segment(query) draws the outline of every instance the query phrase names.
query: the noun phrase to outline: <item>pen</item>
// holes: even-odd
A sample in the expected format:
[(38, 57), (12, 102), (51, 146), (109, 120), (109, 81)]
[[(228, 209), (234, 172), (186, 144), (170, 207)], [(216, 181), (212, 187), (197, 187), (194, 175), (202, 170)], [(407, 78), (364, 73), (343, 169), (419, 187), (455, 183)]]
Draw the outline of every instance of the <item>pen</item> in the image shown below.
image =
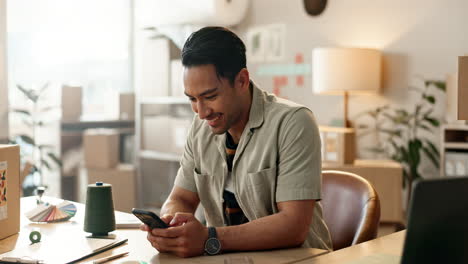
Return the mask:
[(127, 242), (129, 240), (127, 239), (123, 239), (123, 240), (116, 242), (114, 242), (110, 244), (97, 249), (86, 255), (72, 261), (65, 263), (68, 264), (73, 264), (83, 260), (101, 253), (113, 248), (117, 247)]
[(93, 264), (99, 264), (104, 263), (108, 261), (112, 260), (125, 256), (129, 254), (129, 252), (124, 252), (126, 253), (122, 253), (114, 255), (107, 257), (106, 257), (93, 261)]

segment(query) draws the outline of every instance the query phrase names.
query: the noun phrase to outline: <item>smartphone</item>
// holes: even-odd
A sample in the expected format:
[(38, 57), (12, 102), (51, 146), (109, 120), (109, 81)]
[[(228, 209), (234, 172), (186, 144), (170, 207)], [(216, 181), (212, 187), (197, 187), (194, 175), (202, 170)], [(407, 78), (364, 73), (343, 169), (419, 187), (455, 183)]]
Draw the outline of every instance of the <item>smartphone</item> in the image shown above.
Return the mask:
[(169, 226), (163, 221), (154, 213), (153, 212), (141, 209), (133, 208), (131, 212), (145, 224), (149, 226), (151, 229), (158, 228), (168, 228)]

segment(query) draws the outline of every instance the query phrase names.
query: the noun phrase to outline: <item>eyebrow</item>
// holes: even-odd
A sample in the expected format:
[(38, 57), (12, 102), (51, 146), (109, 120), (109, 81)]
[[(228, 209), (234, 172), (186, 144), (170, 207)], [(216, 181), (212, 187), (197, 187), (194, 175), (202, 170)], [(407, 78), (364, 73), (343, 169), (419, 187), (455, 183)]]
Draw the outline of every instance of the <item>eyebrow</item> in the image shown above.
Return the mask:
[[(208, 94), (212, 93), (218, 90), (217, 86), (216, 88), (213, 88), (205, 91), (199, 94), (199, 96), (204, 96)], [(194, 97), (190, 95), (185, 92), (184, 93), (185, 95), (189, 97)]]

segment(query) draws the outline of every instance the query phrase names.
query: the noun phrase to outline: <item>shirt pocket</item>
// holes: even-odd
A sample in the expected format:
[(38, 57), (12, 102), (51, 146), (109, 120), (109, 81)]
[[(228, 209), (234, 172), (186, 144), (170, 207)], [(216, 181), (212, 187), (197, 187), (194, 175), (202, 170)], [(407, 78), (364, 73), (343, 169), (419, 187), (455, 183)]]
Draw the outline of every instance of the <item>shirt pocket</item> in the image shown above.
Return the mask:
[(218, 204), (222, 201), (218, 201), (217, 197), (219, 196), (216, 186), (213, 181), (213, 177), (209, 174), (205, 173), (199, 173), (194, 170), (194, 178), (199, 199), (204, 208), (206, 220), (207, 220), (208, 224), (215, 226), (219, 226), (223, 225), (222, 216), (220, 216), (218, 212), (221, 210), (221, 205)]
[(272, 214), (277, 211), (276, 208), (275, 196), (276, 190), (277, 170), (276, 166), (272, 168), (264, 169), (260, 171), (253, 173), (248, 173), (247, 176), (248, 181), (247, 184), (248, 194), (251, 206), (257, 218), (263, 217)]

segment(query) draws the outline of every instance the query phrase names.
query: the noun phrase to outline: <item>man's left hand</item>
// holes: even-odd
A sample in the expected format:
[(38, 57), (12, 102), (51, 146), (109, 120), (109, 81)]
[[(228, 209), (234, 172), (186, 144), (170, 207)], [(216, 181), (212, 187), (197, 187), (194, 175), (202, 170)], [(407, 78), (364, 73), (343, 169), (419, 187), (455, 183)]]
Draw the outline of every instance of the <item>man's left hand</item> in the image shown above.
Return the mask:
[(208, 229), (195, 218), (193, 214), (187, 213), (176, 213), (170, 224), (171, 227), (165, 229), (157, 228), (153, 229), (151, 233), (148, 233), (148, 239), (157, 250), (161, 252), (169, 252), (181, 257), (189, 257), (201, 255), (204, 253), (204, 244), (208, 237)]

